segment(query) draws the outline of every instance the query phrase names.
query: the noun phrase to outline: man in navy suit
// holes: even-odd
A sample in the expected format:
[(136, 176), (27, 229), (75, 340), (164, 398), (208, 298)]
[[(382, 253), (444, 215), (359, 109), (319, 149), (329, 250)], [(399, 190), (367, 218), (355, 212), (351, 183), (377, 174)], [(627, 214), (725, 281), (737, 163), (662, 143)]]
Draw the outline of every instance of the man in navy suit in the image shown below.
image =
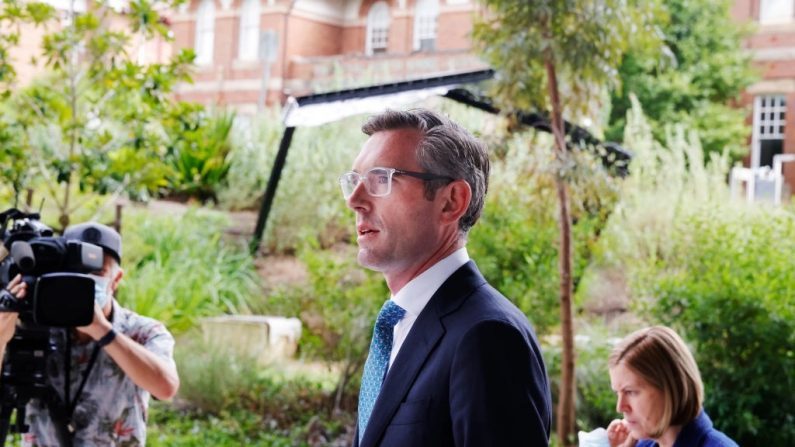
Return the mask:
[(359, 423), (353, 445), (361, 447), (476, 446), (548, 446), (550, 431), (551, 398), (547, 375), (537, 339), (524, 314), (485, 281), (465, 249), (467, 234), (482, 213), (490, 167), (485, 145), (451, 120), (425, 109), (405, 111), (388, 111), (370, 118), (361, 129), (369, 136), (350, 171), (339, 178), (346, 204), (355, 212), (359, 248), (358, 261), (365, 267), (382, 272), (392, 295), (379, 314), (363, 375), (359, 401)]

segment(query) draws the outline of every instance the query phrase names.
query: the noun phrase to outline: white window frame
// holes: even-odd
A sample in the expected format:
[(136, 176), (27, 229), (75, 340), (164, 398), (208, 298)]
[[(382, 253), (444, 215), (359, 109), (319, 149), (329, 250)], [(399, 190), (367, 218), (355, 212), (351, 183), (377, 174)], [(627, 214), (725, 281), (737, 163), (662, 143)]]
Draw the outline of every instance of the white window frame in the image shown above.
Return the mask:
[(260, 0), (244, 0), (240, 12), (240, 31), (239, 38), (238, 59), (242, 61), (257, 61), (259, 54), (260, 26), (260, 17), (261, 13)]
[(207, 65), (211, 64), (213, 60), (214, 46), (215, 10), (214, 0), (201, 0), (196, 15), (195, 51), (196, 55), (195, 62), (198, 65)]
[(786, 113), (787, 107), (786, 100), (786, 96), (782, 94), (767, 94), (754, 97), (751, 165), (752, 169), (760, 167), (761, 149), (761, 141), (766, 140), (784, 140), (786, 125)]
[(388, 47), (389, 26), (390, 18), (390, 13), (388, 4), (384, 1), (377, 1), (371, 7), (367, 17), (366, 40), (366, 54), (371, 55), (377, 52), (385, 52)]
[(428, 39), (433, 39), (435, 48), (437, 37), (437, 28), (439, 12), (439, 0), (418, 0), (415, 9), (413, 40), (413, 47), (416, 52), (422, 50), (422, 41)]
[(781, 24), (795, 22), (795, 0), (760, 0), (759, 7), (759, 23), (764, 25), (767, 24)]
[[(71, 0), (44, 0), (43, 2), (53, 7), (59, 11), (71, 11), (72, 7)], [(87, 9), (85, 0), (76, 0), (74, 3), (74, 12), (80, 14), (85, 13)]]

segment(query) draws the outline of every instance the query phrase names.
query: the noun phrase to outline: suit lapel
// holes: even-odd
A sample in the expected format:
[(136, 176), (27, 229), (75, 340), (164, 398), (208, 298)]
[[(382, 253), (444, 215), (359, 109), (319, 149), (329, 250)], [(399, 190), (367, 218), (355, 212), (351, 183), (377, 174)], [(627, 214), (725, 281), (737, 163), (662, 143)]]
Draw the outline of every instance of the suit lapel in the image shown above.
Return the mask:
[(367, 428), (361, 443), (361, 447), (374, 446), (381, 436), (414, 382), (421, 368), (445, 332), (441, 318), (458, 308), (473, 288), (485, 281), (476, 268), (473, 261), (469, 261), (446, 280), (433, 296), (419, 316), (412, 327), (385, 379), (369, 420)]

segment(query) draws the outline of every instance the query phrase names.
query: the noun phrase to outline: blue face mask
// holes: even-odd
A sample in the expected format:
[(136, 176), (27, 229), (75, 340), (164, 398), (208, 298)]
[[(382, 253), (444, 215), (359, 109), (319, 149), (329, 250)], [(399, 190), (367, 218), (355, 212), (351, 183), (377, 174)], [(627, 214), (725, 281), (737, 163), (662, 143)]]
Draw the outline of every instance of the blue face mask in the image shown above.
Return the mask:
[(102, 276), (90, 274), (90, 276), (94, 279), (95, 285), (95, 301), (103, 310), (111, 295), (108, 291), (109, 278)]

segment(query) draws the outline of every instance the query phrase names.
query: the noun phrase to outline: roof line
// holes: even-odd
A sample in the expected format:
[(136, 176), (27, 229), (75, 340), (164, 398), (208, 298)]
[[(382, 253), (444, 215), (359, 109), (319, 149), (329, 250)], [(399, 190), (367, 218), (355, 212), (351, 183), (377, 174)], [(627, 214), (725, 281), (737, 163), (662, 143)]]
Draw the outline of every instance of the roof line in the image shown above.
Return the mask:
[(299, 106), (370, 97), (428, 88), (477, 82), (493, 78), (495, 73), (493, 69), (480, 70), (427, 78), (348, 89), (331, 92), (294, 97)]

